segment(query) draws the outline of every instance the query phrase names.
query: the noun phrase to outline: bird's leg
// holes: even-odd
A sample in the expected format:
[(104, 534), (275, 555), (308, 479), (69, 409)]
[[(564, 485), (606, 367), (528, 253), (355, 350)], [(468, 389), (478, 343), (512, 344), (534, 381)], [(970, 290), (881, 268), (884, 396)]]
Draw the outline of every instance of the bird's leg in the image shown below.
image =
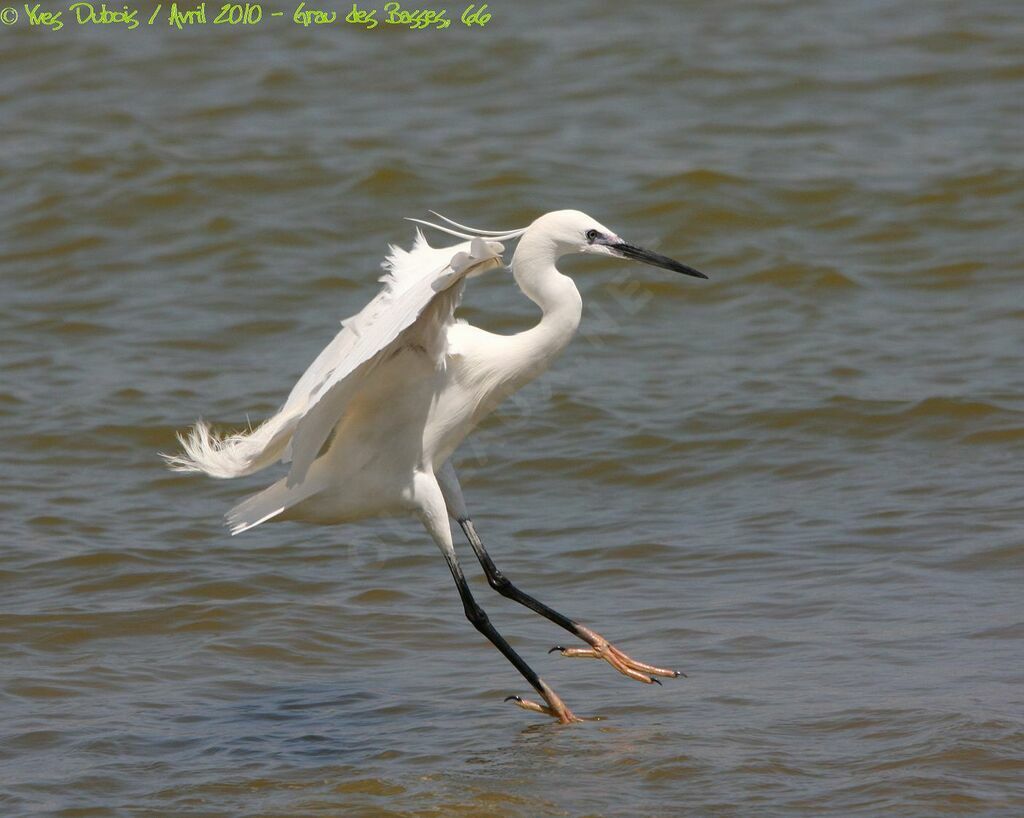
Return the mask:
[(462, 599), (466, 616), (476, 629), (488, 638), (505, 656), (534, 688), (547, 704), (543, 705), (517, 696), (509, 696), (506, 701), (512, 700), (521, 708), (550, 716), (562, 723), (570, 723), (580, 721), (555, 693), (514, 650), (494, 627), (486, 613), (474, 599), (453, 550), (450, 556), (446, 553), (446, 559)]
[(504, 596), (526, 606), (567, 630), (588, 644), (590, 648), (575, 648), (557, 647), (552, 649), (570, 657), (602, 658), (627, 677), (647, 683), (661, 683), (654, 677), (663, 676), (672, 678), (685, 675), (680, 672), (647, 664), (633, 659), (619, 650), (601, 635), (547, 606), (519, 589), (508, 580), (495, 565), (476, 532), (469, 514), (453, 464), (449, 460), (435, 474), (450, 515), (458, 521), (471, 545), (492, 587)]
[(624, 675), (647, 684), (660, 683), (656, 677), (661, 676), (673, 678), (686, 675), (677, 671), (655, 666), (632, 659), (609, 642), (603, 636), (547, 606), (519, 589), (501, 573), (484, 547), (470, 518), (466, 517), (458, 520), (483, 569), (492, 588), (504, 596), (520, 603), (550, 620), (589, 644), (591, 648), (570, 648), (557, 646), (548, 652), (559, 651), (563, 656), (603, 659)]
[(419, 515), (427, 529), (440, 547), (454, 579), (464, 606), (466, 617), (516, 668), (544, 700), (545, 705), (516, 696), (510, 696), (505, 701), (512, 700), (521, 708), (550, 716), (565, 724), (582, 721), (564, 703), (560, 698), (533, 670), (495, 629), (486, 613), (474, 599), (455, 553), (446, 507), (437, 482), (426, 479), (426, 475), (417, 487), (421, 505)]

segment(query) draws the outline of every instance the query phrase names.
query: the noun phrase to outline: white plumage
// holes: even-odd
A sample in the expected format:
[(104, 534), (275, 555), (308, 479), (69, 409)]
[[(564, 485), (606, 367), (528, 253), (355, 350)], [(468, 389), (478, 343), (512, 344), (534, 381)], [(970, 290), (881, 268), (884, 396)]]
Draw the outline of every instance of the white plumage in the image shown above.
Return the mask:
[[(452, 247), (432, 248), (419, 231), (409, 252), (393, 247), (384, 263), (383, 289), (361, 312), (343, 322), (342, 329), (300, 378), (279, 411), (254, 430), (218, 438), (202, 420), (180, 439), (183, 453), (165, 457), (171, 469), (228, 478), (252, 474), (280, 461), (291, 464), (286, 476), (234, 507), (226, 517), (233, 535), (270, 520), (300, 520), (318, 523), (337, 523), (384, 515), (416, 513), (441, 550), (456, 580), (469, 618), (514, 664), (548, 703), (542, 706), (517, 698), (519, 705), (571, 722), (576, 717), (495, 631), (471, 595), (455, 555), (448, 516), (459, 520), (496, 590), (523, 603), (589, 642), (589, 649), (562, 649), (564, 654), (604, 657), (625, 675), (650, 683), (653, 675), (676, 676), (675, 672), (632, 661), (597, 634), (523, 594), (501, 577), (473, 529), (450, 457), (469, 432), (504, 398), (544, 371), (572, 338), (580, 321), (582, 304), (578, 290), (554, 265), (559, 256), (577, 252), (635, 259), (694, 276), (704, 275), (675, 261), (629, 244), (585, 214), (570, 210), (545, 214), (522, 231), (475, 231), (445, 219), (451, 227), (422, 223), (464, 239)], [(520, 239), (510, 269), (522, 292), (541, 308), (541, 319), (534, 327), (512, 336), (499, 336), (453, 319), (467, 278), (502, 266), (503, 240)]]
[(284, 482), (240, 504), (227, 515), (233, 533), (238, 533), (267, 520), (326, 486), (322, 478), (305, 484), (309, 470), (334, 428), (345, 415), (351, 402), (370, 381), (388, 377), (389, 370), (403, 367), (387, 363), (404, 349), (411, 349), (436, 369), (444, 369), (448, 332), (467, 277), (502, 265), (503, 244), (478, 238), (447, 248), (432, 248), (419, 230), (410, 252), (393, 246), (384, 263), (383, 290), (358, 314), (342, 321), (342, 329), (300, 378), (279, 411), (251, 432), (217, 439), (205, 422), (198, 422), (187, 436), (179, 436), (184, 453), (166, 458), (172, 470), (202, 472), (221, 479), (249, 475), (279, 461), (292, 463)]

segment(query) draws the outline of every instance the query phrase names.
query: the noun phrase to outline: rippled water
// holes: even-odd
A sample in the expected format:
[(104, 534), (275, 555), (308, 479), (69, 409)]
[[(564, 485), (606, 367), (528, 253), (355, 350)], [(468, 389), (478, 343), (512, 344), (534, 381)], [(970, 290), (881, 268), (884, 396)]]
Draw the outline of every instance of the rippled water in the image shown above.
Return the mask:
[[(1024, 810), (1022, 455), (1024, 451), (1024, 298), (1020, 224), (1024, 215), (1024, 27), (1019, 3), (780, 2), (730, 4), (492, 3), (492, 24), (474, 32), (307, 30), (283, 24), (249, 30), (0, 32), (0, 276), (0, 426), (2, 466), (0, 814), (6, 815), (766, 815), (1020, 815)], [(263, 479), (228, 484), (168, 474), (156, 457), (198, 413), (227, 426), (270, 413), (343, 318), (368, 300), (386, 243), (411, 236), (399, 218), (433, 209), (484, 226), (515, 227), (558, 207), (581, 207), (622, 234), (708, 271), (711, 282), (685, 281), (651, 269), (570, 259), (586, 305), (582, 333), (555, 369), (512, 401), (465, 445), (458, 462), (478, 527), (504, 570), (530, 592), (600, 630), (639, 657), (684, 668), (690, 677), (651, 690), (598, 665), (545, 654), (565, 634), (490, 591), (464, 556), (478, 595), (501, 630), (577, 712), (603, 719), (563, 729), (501, 702), (527, 685), (466, 622), (443, 560), (414, 520), (327, 529), (283, 524), (229, 539), (220, 515)], [(463, 315), (493, 330), (513, 332), (536, 317), (505, 273), (472, 282)]]

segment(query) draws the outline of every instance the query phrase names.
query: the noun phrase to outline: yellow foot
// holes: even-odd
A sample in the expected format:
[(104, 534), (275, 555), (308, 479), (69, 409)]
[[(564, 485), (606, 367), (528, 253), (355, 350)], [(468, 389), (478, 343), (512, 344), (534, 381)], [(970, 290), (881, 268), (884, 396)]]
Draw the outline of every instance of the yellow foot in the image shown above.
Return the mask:
[(541, 680), (542, 694), (547, 704), (542, 705), (530, 700), (524, 699), (519, 696), (512, 696), (506, 697), (505, 701), (512, 701), (518, 706), (526, 710), (543, 714), (555, 718), (559, 723), (566, 724), (584, 721), (576, 716), (545, 683)]
[(573, 658), (590, 658), (603, 659), (622, 674), (647, 684), (655, 683), (662, 684), (655, 676), (661, 676), (670, 678), (685, 677), (684, 673), (647, 664), (633, 659), (593, 632), (588, 632), (587, 642), (591, 642), (592, 648), (571, 648), (560, 646), (553, 647), (548, 653), (558, 652), (562, 655)]

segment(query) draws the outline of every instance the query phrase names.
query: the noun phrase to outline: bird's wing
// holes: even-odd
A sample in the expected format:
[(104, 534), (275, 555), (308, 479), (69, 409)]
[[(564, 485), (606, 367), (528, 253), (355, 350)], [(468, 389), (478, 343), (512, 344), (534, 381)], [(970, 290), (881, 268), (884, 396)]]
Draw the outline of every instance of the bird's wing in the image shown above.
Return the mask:
[(462, 281), (469, 274), (502, 265), (502, 245), (477, 239), (449, 248), (431, 248), (420, 232), (412, 250), (407, 253), (393, 246), (387, 260), (383, 291), (359, 313), (343, 322), (343, 329), (300, 379), (286, 402), (285, 411), (291, 406), (302, 413), (291, 440), (292, 465), (287, 481), (290, 486), (300, 483), (346, 409), (366, 373), (401, 344), (399, 340), (403, 334), (415, 333), (424, 348), (434, 353), (439, 364), (443, 353), (444, 326), (450, 322), (460, 294)]
[(431, 248), (419, 231), (411, 251), (392, 246), (384, 264), (383, 289), (361, 312), (342, 322), (342, 329), (297, 381), (280, 411), (251, 432), (218, 440), (204, 423), (198, 423), (189, 436), (182, 439), (185, 454), (168, 459), (172, 468), (188, 471), (202, 471), (217, 477), (234, 477), (252, 473), (280, 460), (293, 462), (287, 480), (289, 486), (300, 484), (369, 371), (399, 347), (414, 342), (433, 354), (440, 365), (444, 356), (445, 328), (451, 323), (465, 277), (502, 265), (502, 244), (478, 238), (445, 248)]
[[(358, 392), (363, 376), (395, 349), (412, 342), (410, 335), (440, 364), (444, 354), (444, 329), (451, 320), (461, 294), (463, 280), (469, 273), (500, 265), (502, 245), (476, 239), (463, 248), (449, 248), (442, 257), (447, 259), (439, 264), (438, 251), (428, 247), (413, 250), (399, 265), (391, 264), (384, 291), (361, 312), (345, 322), (344, 328), (335, 341), (340, 342), (329, 358), (316, 360), (295, 388), (306, 408), (296, 427), (291, 444), (292, 467), (288, 477), (289, 486), (301, 482), (336, 424), (340, 421), (351, 398)], [(424, 262), (425, 270), (415, 262)]]

